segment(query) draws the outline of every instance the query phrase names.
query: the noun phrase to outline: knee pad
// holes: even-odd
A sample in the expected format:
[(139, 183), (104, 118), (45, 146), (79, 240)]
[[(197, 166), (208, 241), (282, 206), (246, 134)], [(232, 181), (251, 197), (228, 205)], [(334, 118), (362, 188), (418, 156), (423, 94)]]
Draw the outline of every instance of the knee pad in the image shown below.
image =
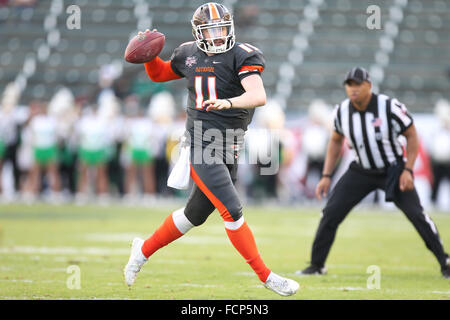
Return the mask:
[(194, 227), (194, 225), (189, 221), (185, 215), (184, 210), (185, 212), (185, 208), (181, 208), (181, 209), (174, 211), (172, 215), (173, 220), (175, 225), (179, 231), (183, 234), (187, 233), (190, 229)]
[(225, 227), (226, 229), (231, 230), (236, 230), (240, 228), (244, 223), (245, 221), (243, 216), (241, 216), (238, 220), (234, 221), (224, 221)]

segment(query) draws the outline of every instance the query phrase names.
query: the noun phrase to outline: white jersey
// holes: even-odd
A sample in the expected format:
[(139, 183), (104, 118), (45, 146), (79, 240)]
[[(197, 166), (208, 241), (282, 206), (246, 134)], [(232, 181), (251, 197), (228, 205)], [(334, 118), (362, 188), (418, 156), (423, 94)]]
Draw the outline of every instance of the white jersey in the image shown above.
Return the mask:
[(7, 119), (0, 111), (0, 143), (4, 143), (6, 142), (7, 132)]
[(147, 118), (132, 118), (127, 120), (127, 139), (126, 141), (128, 146), (132, 149), (152, 151), (155, 149), (154, 128), (153, 124), (151, 120)]
[(88, 115), (82, 117), (77, 125), (77, 133), (79, 140), (79, 145), (82, 149), (95, 151), (107, 148), (111, 146), (110, 136), (107, 124), (107, 122), (100, 118), (94, 115)]
[(8, 145), (13, 143), (15, 140), (18, 133), (17, 130), (17, 122), (15, 117), (13, 113), (11, 113), (5, 114), (4, 112), (0, 111), (0, 141), (3, 143)]
[(52, 117), (48, 115), (37, 115), (30, 121), (30, 127), (32, 135), (32, 143), (33, 147), (38, 148), (50, 148), (56, 146), (58, 141), (57, 132), (57, 124), (56, 120)]

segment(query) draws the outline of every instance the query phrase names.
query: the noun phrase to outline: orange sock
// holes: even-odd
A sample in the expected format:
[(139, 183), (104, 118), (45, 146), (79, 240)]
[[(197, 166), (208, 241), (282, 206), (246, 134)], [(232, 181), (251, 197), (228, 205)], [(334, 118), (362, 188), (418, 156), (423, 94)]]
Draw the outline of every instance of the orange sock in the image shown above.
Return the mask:
[(150, 256), (159, 249), (167, 245), (173, 241), (177, 239), (183, 235), (178, 229), (175, 224), (173, 218), (173, 213), (167, 217), (163, 223), (144, 243), (141, 249), (142, 252), (147, 259)]
[(251, 231), (246, 222), (244, 222), (238, 229), (234, 230), (229, 229), (225, 228), (229, 238), (233, 245), (239, 252), (243, 256), (246, 261), (256, 273), (261, 281), (265, 282), (271, 271), (269, 268), (267, 268), (259, 254), (254, 237)]

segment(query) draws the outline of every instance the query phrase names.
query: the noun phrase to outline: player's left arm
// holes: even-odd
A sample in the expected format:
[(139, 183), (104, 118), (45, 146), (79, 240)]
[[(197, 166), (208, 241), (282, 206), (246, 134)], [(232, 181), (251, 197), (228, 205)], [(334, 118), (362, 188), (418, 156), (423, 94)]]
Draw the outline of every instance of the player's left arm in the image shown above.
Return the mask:
[(242, 95), (234, 97), (227, 99), (213, 99), (204, 101), (203, 106), (207, 106), (206, 111), (215, 110), (219, 110), (233, 108), (254, 108), (260, 106), (266, 105), (266, 94), (264, 86), (262, 79), (260, 75), (255, 73), (247, 76), (241, 80), (241, 84), (245, 91)]
[(415, 161), (417, 157), (419, 148), (419, 141), (416, 129), (413, 123), (401, 134), (406, 138), (407, 142), (406, 149), (406, 154), (407, 160), (405, 164), (405, 169), (402, 173), (400, 177), (399, 185), (401, 191), (408, 191), (414, 189), (414, 179), (413, 175), (409, 170), (413, 171)]
[(405, 168), (400, 177), (399, 186), (401, 191), (408, 191), (414, 189), (414, 179), (412, 171), (414, 167), (414, 164), (418, 154), (419, 146), (419, 142), (417, 132), (412, 117), (409, 113), (405, 105), (394, 98), (391, 102), (391, 113), (395, 127), (398, 133), (404, 136), (407, 140), (406, 153), (407, 160), (405, 164)]

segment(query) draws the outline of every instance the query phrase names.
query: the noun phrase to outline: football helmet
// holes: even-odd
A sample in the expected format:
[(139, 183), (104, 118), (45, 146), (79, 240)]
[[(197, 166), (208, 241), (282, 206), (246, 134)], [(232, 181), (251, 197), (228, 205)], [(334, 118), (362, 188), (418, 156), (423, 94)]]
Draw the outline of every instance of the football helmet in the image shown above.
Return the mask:
[(192, 32), (198, 48), (206, 53), (216, 54), (225, 52), (233, 48), (235, 42), (234, 25), (232, 16), (226, 7), (221, 4), (210, 2), (203, 5), (196, 9), (196, 10), (191, 21), (192, 27)]

